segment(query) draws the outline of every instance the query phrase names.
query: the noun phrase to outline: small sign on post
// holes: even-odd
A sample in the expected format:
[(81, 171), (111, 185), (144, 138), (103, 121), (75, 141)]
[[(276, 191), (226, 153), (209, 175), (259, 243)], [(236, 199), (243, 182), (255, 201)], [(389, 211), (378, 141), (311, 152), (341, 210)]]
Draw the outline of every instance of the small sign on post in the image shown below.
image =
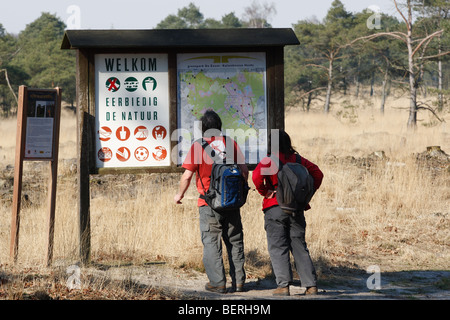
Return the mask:
[(47, 265), (51, 264), (53, 253), (54, 224), (55, 212), (59, 141), (61, 98), (61, 89), (29, 89), (25, 86), (20, 86), (19, 91), (19, 99), (17, 123), (15, 165), (13, 199), (11, 229), (11, 238), (10, 255), (14, 262), (17, 261), (19, 241), (20, 215), (22, 184), (23, 161), (49, 161), (50, 176), (48, 190), (48, 225), (47, 252), (46, 259)]

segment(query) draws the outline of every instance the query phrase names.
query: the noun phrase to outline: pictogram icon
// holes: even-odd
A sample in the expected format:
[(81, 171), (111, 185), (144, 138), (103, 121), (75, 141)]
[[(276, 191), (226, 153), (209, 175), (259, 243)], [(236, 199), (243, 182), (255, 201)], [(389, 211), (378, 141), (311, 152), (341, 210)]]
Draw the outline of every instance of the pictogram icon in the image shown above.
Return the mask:
[(142, 84), (145, 91), (150, 91), (148, 90), (154, 91), (156, 89), (157, 85), (157, 80), (152, 77), (147, 77), (143, 80), (143, 84)]
[(149, 150), (148, 152), (147, 148), (141, 146), (136, 149), (134, 153), (135, 157), (138, 161), (143, 161), (147, 160), (147, 159), (149, 155)]
[(130, 157), (131, 154), (128, 148), (124, 147), (122, 147), (118, 149), (116, 153), (116, 156), (119, 161), (123, 162), (127, 161)]
[(147, 139), (149, 133), (148, 129), (144, 126), (139, 126), (135, 129), (134, 134), (136, 139), (140, 141), (145, 141), (143, 140)]
[(120, 126), (116, 131), (116, 137), (121, 141), (125, 141), (129, 139), (130, 135), (130, 131), (127, 127), (123, 126)]
[(113, 131), (109, 128), (110, 127), (104, 126), (100, 128), (98, 132), (99, 135), (99, 139), (102, 141), (106, 141), (110, 140), (112, 132)]
[(106, 82), (106, 88), (111, 92), (115, 92), (119, 90), (120, 86), (120, 81), (115, 77), (110, 77)]
[(167, 129), (166, 131), (165, 127), (158, 125), (152, 131), (152, 135), (155, 140), (161, 140), (165, 138), (167, 134)]
[(137, 90), (139, 86), (139, 82), (136, 78), (132, 77), (128, 77), (124, 82), (125, 89), (130, 92), (133, 92)]
[(102, 147), (98, 152), (98, 159), (103, 162), (107, 162), (111, 160), (112, 158), (112, 153), (111, 149), (110, 149), (106, 147)]
[(160, 146), (159, 146), (155, 148), (155, 152), (152, 153), (153, 157), (155, 160), (160, 161), (164, 160), (167, 156), (167, 151), (164, 147)]

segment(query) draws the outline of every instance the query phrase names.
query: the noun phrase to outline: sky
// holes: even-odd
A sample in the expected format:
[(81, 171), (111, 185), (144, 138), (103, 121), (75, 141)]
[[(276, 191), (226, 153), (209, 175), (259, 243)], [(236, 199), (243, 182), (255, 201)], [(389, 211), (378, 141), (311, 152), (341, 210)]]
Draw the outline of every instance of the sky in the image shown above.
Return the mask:
[[(33, 0), (11, 1), (3, 0), (0, 6), (0, 22), (8, 33), (17, 34), (24, 30), (26, 25), (39, 18), (42, 12), (47, 12), (54, 14), (74, 29), (152, 29), (170, 14), (176, 15), (179, 9), (187, 6), (192, 2), (198, 7), (205, 18), (221, 19), (223, 15), (233, 12), (242, 20), (245, 8), (250, 6), (255, 0), (125, 0), (57, 0)], [(322, 20), (330, 7), (333, 0), (258, 0), (259, 3), (275, 4), (276, 13), (269, 21), (274, 28), (290, 28), (300, 20), (315, 18)], [(384, 13), (396, 16), (396, 11), (392, 0), (341, 0), (348, 12), (359, 12), (374, 6)]]

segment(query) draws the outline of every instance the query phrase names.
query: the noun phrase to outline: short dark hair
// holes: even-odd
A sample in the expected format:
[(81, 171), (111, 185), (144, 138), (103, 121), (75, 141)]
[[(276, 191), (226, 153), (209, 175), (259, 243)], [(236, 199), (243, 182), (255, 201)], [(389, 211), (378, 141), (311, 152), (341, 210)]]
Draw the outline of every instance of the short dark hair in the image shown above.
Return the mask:
[(215, 111), (211, 110), (207, 110), (204, 114), (200, 119), (202, 123), (202, 134), (203, 136), (207, 130), (214, 129), (220, 131), (221, 131), (222, 127), (222, 122), (220, 117)]

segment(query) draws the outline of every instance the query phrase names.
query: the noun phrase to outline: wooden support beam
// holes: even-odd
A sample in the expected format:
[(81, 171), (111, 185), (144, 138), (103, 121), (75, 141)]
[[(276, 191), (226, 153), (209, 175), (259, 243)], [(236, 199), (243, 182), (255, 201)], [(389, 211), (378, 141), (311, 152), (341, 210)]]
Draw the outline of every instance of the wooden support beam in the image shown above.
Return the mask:
[(91, 70), (90, 63), (89, 52), (82, 50), (77, 50), (77, 146), (78, 204), (79, 226), (79, 251), (81, 263), (85, 264), (89, 262), (90, 254), (90, 173), (92, 162), (90, 159), (93, 152), (91, 151), (92, 137), (90, 130), (95, 127), (92, 120), (91, 109), (90, 89), (92, 85), (90, 75)]
[(49, 162), (49, 169), (50, 173), (48, 187), (48, 214), (47, 237), (47, 248), (46, 261), (47, 267), (51, 265), (53, 258), (54, 236), (55, 210), (56, 212), (56, 193), (57, 187), (58, 167), (59, 145), (60, 124), (61, 106), (61, 89), (56, 87), (56, 92), (57, 102), (55, 108), (53, 146), (53, 160)]
[(10, 255), (13, 262), (17, 261), (19, 242), (20, 216), (21, 199), (23, 163), (25, 148), (25, 143), (24, 143), (26, 131), (26, 110), (24, 110), (27, 103), (27, 88), (24, 86), (19, 86), (19, 98), (17, 120), (16, 141), (15, 164), (13, 196), (11, 228)]

